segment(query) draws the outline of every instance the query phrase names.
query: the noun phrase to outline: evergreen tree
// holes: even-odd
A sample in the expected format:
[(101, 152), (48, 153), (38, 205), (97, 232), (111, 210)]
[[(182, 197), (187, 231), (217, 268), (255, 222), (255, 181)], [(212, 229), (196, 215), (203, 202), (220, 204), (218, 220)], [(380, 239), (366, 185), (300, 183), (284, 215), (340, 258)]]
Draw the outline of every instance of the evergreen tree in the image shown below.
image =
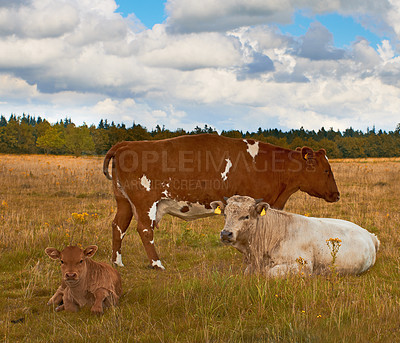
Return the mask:
[(0, 121), (0, 127), (5, 127), (7, 125), (7, 121), (5, 117), (2, 115), (1, 114)]

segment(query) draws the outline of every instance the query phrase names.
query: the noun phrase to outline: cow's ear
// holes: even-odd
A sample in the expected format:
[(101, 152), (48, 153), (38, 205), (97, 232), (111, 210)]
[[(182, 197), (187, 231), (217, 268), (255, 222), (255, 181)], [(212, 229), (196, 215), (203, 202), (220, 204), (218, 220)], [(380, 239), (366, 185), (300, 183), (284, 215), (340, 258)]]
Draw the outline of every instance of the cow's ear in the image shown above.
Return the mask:
[(220, 214), (224, 212), (225, 204), (221, 201), (214, 201), (210, 203), (211, 208), (213, 209), (215, 214)]
[(264, 202), (259, 202), (255, 207), (255, 209), (256, 213), (262, 216), (266, 214), (266, 210), (267, 212), (270, 208), (270, 205), (268, 203)]
[(84, 253), (84, 254), (87, 258), (91, 258), (96, 252), (98, 249), (99, 248), (95, 245), (90, 245), (92, 246), (89, 246), (85, 249), (83, 253)]
[(61, 255), (60, 251), (54, 248), (49, 247), (45, 249), (46, 254), (52, 259), (57, 260), (55, 259), (59, 259)]
[(302, 158), (307, 161), (313, 158), (314, 156), (314, 152), (311, 148), (307, 147), (303, 147), (301, 150)]
[(294, 150), (297, 151), (301, 151), (303, 149), (300, 147), (298, 147)]

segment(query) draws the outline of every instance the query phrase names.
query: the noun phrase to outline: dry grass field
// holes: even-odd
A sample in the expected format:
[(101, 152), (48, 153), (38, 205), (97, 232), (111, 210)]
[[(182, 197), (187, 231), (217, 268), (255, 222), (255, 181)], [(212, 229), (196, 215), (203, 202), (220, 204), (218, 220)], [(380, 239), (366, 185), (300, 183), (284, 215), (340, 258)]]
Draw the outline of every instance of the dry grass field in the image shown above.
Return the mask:
[[(269, 280), (257, 275), (249, 276), (243, 274), (242, 256), (232, 248), (220, 245), (218, 237), (224, 222), (222, 216), (187, 223), (176, 218), (165, 217), (155, 235), (155, 241), (166, 271), (158, 272), (147, 269), (148, 262), (133, 222), (123, 243), (123, 260), (126, 267), (119, 269), (122, 275), (124, 293), (117, 308), (107, 310), (103, 317), (92, 316), (88, 307), (75, 314), (63, 312), (57, 313), (45, 304), (59, 284), (61, 276), (58, 263), (49, 259), (43, 251), (48, 246), (61, 248), (70, 243), (84, 246), (94, 244), (100, 246), (94, 260), (109, 261), (111, 250), (111, 224), (115, 209), (110, 183), (101, 172), (102, 158), (81, 158), (50, 156), (22, 156), (0, 155), (0, 340), (4, 342), (267, 342), (400, 342), (400, 210), (400, 159), (340, 160), (331, 162), (341, 194), (341, 201), (331, 204), (298, 192), (288, 202), (286, 210), (318, 217), (335, 217), (352, 221), (378, 235), (381, 245), (376, 265), (366, 274), (355, 277), (308, 277), (293, 276), (287, 279)], [(88, 213), (84, 222), (74, 220), (72, 213)]]

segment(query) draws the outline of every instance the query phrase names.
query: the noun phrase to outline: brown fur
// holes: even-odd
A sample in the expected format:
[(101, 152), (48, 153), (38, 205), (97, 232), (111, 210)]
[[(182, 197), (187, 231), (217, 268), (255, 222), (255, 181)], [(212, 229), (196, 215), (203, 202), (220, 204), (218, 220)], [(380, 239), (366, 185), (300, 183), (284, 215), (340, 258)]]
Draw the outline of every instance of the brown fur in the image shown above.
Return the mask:
[(120, 273), (108, 264), (91, 260), (91, 258), (97, 250), (97, 246), (91, 246), (83, 250), (77, 247), (68, 246), (61, 252), (54, 248), (46, 248), (46, 253), (53, 259), (59, 259), (61, 262), (61, 269), (63, 277), (62, 284), (57, 290), (53, 297), (49, 300), (48, 305), (54, 304), (59, 305), (62, 299), (63, 304), (56, 308), (57, 311), (65, 310), (75, 312), (85, 305), (91, 306), (92, 313), (99, 314), (103, 313), (103, 308), (117, 305), (120, 296), (122, 292)]
[[(149, 217), (150, 210), (159, 200), (167, 198), (176, 201), (184, 201), (188, 204), (198, 203), (208, 208), (211, 201), (239, 194), (244, 194), (256, 198), (262, 198), (274, 208), (282, 209), (290, 196), (296, 191), (301, 190), (313, 196), (319, 197), (331, 202), (339, 200), (339, 193), (330, 166), (323, 149), (316, 152), (306, 147), (295, 151), (252, 140), (234, 139), (221, 136), (203, 134), (205, 135), (184, 136), (158, 141), (138, 141), (118, 143), (109, 150), (104, 159), (103, 171), (108, 179), (112, 179), (114, 193), (117, 204), (117, 212), (113, 222), (113, 249), (112, 260), (122, 266), (120, 259), (122, 239), (133, 217), (137, 219), (137, 229), (152, 267), (158, 268), (159, 257), (155, 249), (153, 231), (161, 218), (153, 220)], [(140, 181), (144, 177), (152, 183), (146, 188)], [(258, 146), (257, 154), (253, 157), (248, 149)], [(112, 178), (107, 170), (111, 160), (113, 159)], [(227, 159), (233, 164), (228, 168)]]

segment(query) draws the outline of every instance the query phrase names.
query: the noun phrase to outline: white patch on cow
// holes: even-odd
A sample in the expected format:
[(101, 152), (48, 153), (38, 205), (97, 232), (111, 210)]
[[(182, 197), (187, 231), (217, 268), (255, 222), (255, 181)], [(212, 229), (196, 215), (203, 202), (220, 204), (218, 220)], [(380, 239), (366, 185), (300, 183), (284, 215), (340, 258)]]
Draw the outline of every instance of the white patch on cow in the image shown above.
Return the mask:
[(229, 158), (224, 160), (227, 162), (225, 169), (226, 170), (222, 173), (221, 174), (222, 180), (225, 181), (227, 180), (227, 175), (229, 171), (232, 166), (232, 163)]
[(153, 240), (149, 242), (151, 243), (149, 244), (154, 244), (154, 240)]
[(133, 212), (134, 212), (135, 215), (136, 211), (136, 208), (125, 191), (120, 183), (118, 177), (117, 179), (117, 187), (118, 189), (121, 193), (128, 201), (131, 207)]
[(148, 232), (148, 229), (144, 229), (143, 232)]
[(122, 231), (118, 225), (117, 224), (117, 228), (120, 233), (120, 239), (122, 240), (126, 233), (127, 232), (123, 233)]
[(124, 267), (124, 264), (122, 262), (122, 255), (118, 252), (116, 252), (116, 261), (114, 263), (119, 266), (122, 267)]
[(329, 160), (327, 156), (325, 155), (326, 160), (329, 162)]
[[(157, 207), (156, 220), (160, 221), (164, 214), (169, 214), (175, 216), (184, 220), (194, 220), (199, 218), (203, 218), (215, 215), (213, 208), (208, 209), (204, 205), (197, 203), (190, 203), (186, 201), (177, 201), (169, 198), (167, 199), (162, 199), (158, 202)], [(181, 209), (186, 206), (189, 208), (187, 212), (182, 212)]]
[(147, 190), (145, 191), (150, 191), (151, 181), (152, 180), (150, 180), (145, 176), (147, 175), (143, 175), (141, 179), (141, 185)]
[(153, 259), (152, 261), (152, 265), (153, 267), (156, 266), (164, 270), (165, 270), (165, 268), (162, 264), (160, 260), (154, 261)]
[(247, 140), (243, 140), (247, 145), (247, 151), (251, 156), (254, 159), (258, 155), (259, 149), (259, 142), (256, 142), (253, 144), (248, 143)]
[(164, 194), (166, 198), (169, 198), (170, 196), (168, 192), (168, 190), (165, 190), (162, 192), (163, 196)]
[(155, 201), (152, 206), (151, 206), (149, 211), (148, 213), (149, 217), (153, 224), (154, 221), (156, 221), (157, 215), (157, 205), (159, 201)]

